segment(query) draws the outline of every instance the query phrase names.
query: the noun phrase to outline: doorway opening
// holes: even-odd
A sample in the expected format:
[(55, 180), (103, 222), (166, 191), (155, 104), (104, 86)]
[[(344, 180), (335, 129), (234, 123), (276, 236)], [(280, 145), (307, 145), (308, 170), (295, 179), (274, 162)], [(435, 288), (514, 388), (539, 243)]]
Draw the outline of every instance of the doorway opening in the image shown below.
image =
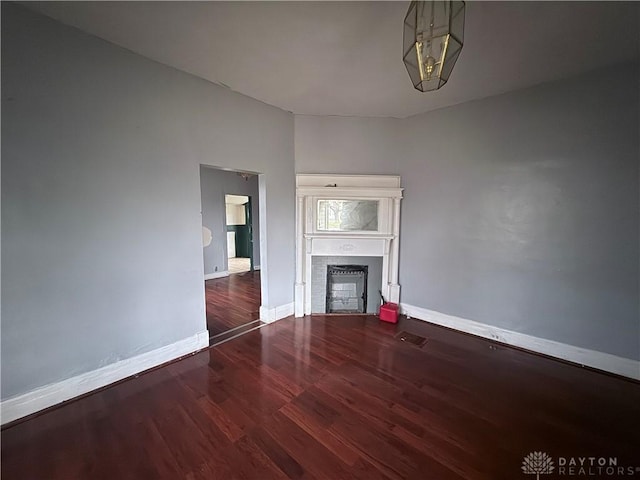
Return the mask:
[(228, 268), (229, 274), (236, 274), (254, 270), (251, 197), (246, 195), (225, 194), (225, 205), (227, 236), (227, 250)]
[(203, 237), (203, 253), (207, 328), (211, 346), (265, 325), (260, 320), (260, 310), (262, 294), (260, 268), (261, 259), (260, 232), (261, 216), (259, 175), (253, 173), (230, 171), (201, 165), (200, 172)]

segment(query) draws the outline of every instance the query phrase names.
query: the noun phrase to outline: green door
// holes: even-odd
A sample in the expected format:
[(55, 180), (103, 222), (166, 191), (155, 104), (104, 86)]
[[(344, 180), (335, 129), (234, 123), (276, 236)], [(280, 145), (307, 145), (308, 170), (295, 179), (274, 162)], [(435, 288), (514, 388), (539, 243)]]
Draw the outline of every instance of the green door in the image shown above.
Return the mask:
[(252, 218), (251, 197), (248, 197), (248, 201), (245, 205), (245, 214), (247, 230), (247, 255), (250, 259), (250, 270), (253, 271), (254, 269), (253, 246), (253, 225)]

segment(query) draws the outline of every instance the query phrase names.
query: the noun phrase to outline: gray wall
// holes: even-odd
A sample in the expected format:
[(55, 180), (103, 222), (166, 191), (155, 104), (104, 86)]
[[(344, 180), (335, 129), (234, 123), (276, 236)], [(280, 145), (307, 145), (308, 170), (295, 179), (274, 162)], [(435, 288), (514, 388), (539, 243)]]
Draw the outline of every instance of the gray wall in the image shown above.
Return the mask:
[(202, 208), (202, 225), (212, 230), (212, 243), (203, 249), (205, 275), (228, 270), (226, 213), (225, 208), (225, 195), (230, 194), (251, 196), (252, 206), (253, 246), (254, 266), (260, 266), (260, 244), (258, 176), (253, 176), (245, 180), (234, 172), (225, 171), (203, 166), (200, 169), (201, 198)]
[[(400, 174), (405, 189), (402, 207), (402, 233), (400, 268), (401, 302), (540, 337), (635, 359), (640, 358), (639, 298), (639, 214), (638, 65), (627, 65), (588, 73), (579, 77), (448, 108), (402, 120), (377, 119), (296, 117), (296, 172), (381, 173)], [(392, 158), (385, 170), (384, 157)], [(395, 122), (388, 129), (384, 122)]]
[(295, 164), (297, 173), (388, 174), (396, 174), (403, 150), (401, 131), (402, 124), (395, 118), (331, 117), (295, 115)]
[(536, 336), (635, 359), (640, 359), (638, 285), (639, 226), (638, 197), (639, 143), (638, 139), (639, 81), (637, 65), (597, 71), (587, 75), (414, 117), (405, 121), (408, 150), (400, 169), (407, 196), (403, 206), (400, 276), (403, 302)]
[(271, 270), (262, 259), (263, 279), (271, 287), (262, 291), (266, 308), (292, 303), (294, 276), (294, 176), (292, 115), (144, 58), (19, 7), (5, 2), (2, 9), (2, 399), (191, 337), (205, 328), (199, 173), (200, 163), (261, 173), (261, 201), (268, 222), (261, 226), (261, 243)]

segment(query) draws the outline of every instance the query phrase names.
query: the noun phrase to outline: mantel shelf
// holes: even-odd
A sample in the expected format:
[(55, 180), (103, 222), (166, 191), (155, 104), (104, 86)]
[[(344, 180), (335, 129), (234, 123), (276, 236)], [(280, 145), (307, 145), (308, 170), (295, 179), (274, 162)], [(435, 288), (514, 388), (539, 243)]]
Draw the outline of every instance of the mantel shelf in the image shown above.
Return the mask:
[(310, 239), (316, 238), (329, 239), (364, 239), (368, 238), (373, 239), (382, 239), (391, 240), (397, 237), (391, 234), (380, 234), (364, 232), (340, 232), (338, 233), (305, 233), (303, 238)]
[(307, 186), (299, 186), (297, 189), (297, 196), (313, 196), (325, 198), (369, 198), (373, 199), (388, 198), (402, 198), (403, 188), (375, 187), (329, 187)]

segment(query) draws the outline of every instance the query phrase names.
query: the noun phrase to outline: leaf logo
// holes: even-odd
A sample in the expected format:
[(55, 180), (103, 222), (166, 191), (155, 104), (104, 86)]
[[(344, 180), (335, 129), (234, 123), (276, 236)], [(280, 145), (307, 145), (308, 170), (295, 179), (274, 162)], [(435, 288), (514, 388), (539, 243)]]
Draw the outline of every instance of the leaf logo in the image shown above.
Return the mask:
[(530, 452), (524, 459), (522, 463), (522, 471), (526, 474), (536, 474), (536, 480), (539, 480), (539, 474), (551, 474), (554, 469), (554, 465), (551, 457), (546, 452)]

